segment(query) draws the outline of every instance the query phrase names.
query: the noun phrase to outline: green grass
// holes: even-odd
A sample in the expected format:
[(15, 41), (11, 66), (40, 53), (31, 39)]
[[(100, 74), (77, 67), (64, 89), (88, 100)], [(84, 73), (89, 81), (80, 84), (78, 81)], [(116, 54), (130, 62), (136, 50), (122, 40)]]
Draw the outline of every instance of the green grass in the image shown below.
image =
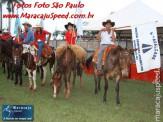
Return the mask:
[[(155, 88), (151, 83), (139, 81), (122, 79), (120, 85), (120, 97), (121, 107), (117, 109), (115, 95), (116, 95), (115, 90), (115, 82), (111, 80), (109, 82), (109, 87), (107, 97), (107, 104), (103, 104), (104, 82), (102, 78), (101, 86), (101, 90), (96, 96), (94, 93), (94, 80), (93, 76), (89, 75), (83, 75), (83, 83), (84, 87), (80, 88), (79, 82), (79, 78), (76, 79), (76, 84), (75, 88), (71, 90), (71, 97), (67, 100), (62, 92), (64, 87), (63, 83), (62, 88), (58, 98), (56, 99), (52, 98), (53, 93), (52, 88), (49, 83), (50, 81), (50, 74), (48, 71), (48, 76), (44, 87), (41, 87), (40, 75), (37, 73), (37, 92), (33, 92), (27, 88), (29, 87), (28, 77), (23, 76), (23, 85), (21, 88), (17, 86), (13, 86), (13, 82), (6, 80), (6, 74), (2, 74), (2, 68), (0, 68), (0, 97), (5, 97), (5, 100), (0, 100), (0, 105), (7, 104), (30, 104), (34, 106), (34, 121), (37, 122), (94, 122), (92, 121), (99, 122), (151, 122), (155, 121), (155, 96), (154, 98), (155, 92)], [(163, 102), (161, 98), (161, 120), (163, 120), (162, 114), (163, 110)], [(2, 122), (1, 108), (0, 106), (0, 120)], [(163, 92), (163, 88), (161, 88), (161, 95)], [(163, 83), (160, 84), (163, 86)]]

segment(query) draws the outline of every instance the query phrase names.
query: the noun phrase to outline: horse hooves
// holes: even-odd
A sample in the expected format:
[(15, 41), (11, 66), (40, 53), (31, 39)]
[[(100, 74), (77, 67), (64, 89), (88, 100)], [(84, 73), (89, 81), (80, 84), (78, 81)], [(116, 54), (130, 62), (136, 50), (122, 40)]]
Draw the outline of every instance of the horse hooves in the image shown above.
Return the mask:
[(83, 85), (80, 85), (81, 88), (83, 88)]
[(32, 90), (34, 91), (32, 92), (36, 92), (36, 88)]
[(41, 86), (44, 86), (45, 84), (46, 83), (42, 83)]
[(14, 83), (13, 86), (17, 86), (18, 85)]
[(104, 101), (104, 104), (106, 104), (106, 101)]
[(119, 104), (118, 102), (117, 107), (121, 107), (120, 102)]
[(66, 98), (70, 98), (70, 94), (68, 94), (67, 93)]
[(19, 87), (22, 87), (22, 84), (19, 84)]

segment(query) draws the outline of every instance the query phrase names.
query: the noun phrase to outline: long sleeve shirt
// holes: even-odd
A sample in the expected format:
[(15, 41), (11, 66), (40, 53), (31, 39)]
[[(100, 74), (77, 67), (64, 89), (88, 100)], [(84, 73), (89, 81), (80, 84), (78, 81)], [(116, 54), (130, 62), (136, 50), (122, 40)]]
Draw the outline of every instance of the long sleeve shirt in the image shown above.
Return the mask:
[(31, 41), (34, 41), (34, 32), (30, 29), (28, 29), (28, 31), (20, 35), (20, 36), (23, 40), (23, 42), (27, 43), (25, 44), (30, 44)]

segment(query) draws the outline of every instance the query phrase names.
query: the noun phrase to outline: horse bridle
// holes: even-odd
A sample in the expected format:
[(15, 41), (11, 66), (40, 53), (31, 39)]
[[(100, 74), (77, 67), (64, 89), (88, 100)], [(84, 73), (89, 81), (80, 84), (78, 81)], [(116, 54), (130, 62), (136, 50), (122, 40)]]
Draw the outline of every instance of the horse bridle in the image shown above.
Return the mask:
[[(121, 57), (122, 53), (121, 55), (122, 52), (120, 52), (119, 60), (120, 62), (120, 70), (124, 70), (124, 71), (128, 72), (128, 70), (123, 68), (121, 63), (122, 63)], [(129, 52), (125, 52), (124, 55), (129, 55)]]

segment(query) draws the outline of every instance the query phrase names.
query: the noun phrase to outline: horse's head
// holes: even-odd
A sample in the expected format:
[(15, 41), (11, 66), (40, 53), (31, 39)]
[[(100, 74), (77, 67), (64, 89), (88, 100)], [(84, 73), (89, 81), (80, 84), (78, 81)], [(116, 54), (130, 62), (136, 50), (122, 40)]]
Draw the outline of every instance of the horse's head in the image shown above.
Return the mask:
[(57, 94), (59, 93), (61, 85), (62, 85), (62, 79), (61, 81), (62, 77), (62, 73), (58, 72), (57, 72), (53, 75), (52, 80), (52, 84), (54, 91), (53, 97), (56, 98), (57, 98)]
[(119, 58), (121, 71), (123, 77), (127, 77), (129, 75), (130, 67), (130, 53), (137, 50), (138, 49), (131, 49), (127, 50), (129, 49), (123, 49), (122, 47)]
[(20, 65), (21, 61), (21, 57), (23, 49), (22, 45), (18, 44), (17, 44), (13, 46), (13, 61), (14, 65)]

